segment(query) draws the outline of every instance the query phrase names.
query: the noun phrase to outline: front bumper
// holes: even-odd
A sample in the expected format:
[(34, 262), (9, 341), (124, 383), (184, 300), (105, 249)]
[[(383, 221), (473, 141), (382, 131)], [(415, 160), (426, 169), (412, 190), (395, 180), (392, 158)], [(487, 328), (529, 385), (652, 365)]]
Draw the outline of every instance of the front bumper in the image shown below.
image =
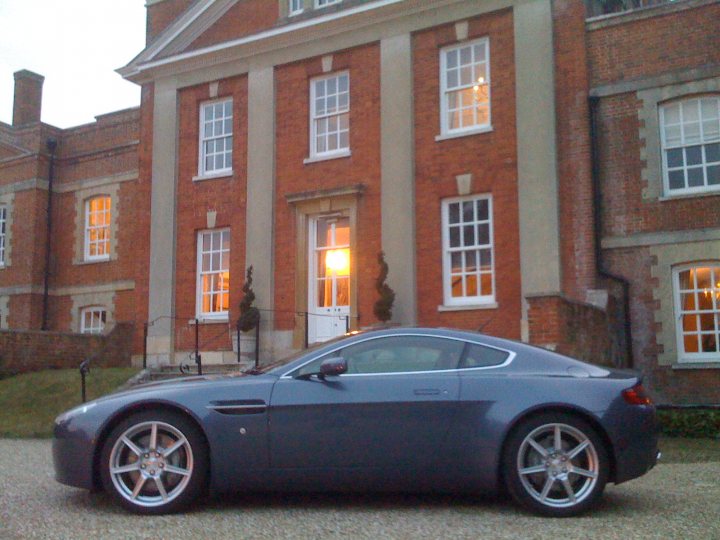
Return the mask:
[(94, 446), (94, 433), (88, 433), (89, 430), (83, 429), (78, 424), (77, 420), (73, 418), (61, 420), (56, 420), (52, 448), (55, 475), (56, 481), (69, 486), (92, 490), (95, 486), (93, 474)]

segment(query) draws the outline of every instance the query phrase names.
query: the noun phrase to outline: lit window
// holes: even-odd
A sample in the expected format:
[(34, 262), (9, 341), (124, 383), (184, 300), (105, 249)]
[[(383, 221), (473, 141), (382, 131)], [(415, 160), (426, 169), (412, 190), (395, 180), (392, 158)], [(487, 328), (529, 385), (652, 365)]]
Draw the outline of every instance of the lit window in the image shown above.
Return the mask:
[(333, 156), (333, 154), (346, 153), (349, 149), (349, 112), (350, 108), (349, 73), (343, 73), (311, 80), (311, 114), (311, 157)]
[(200, 145), (199, 176), (232, 172), (233, 119), (232, 100), (228, 100), (206, 103), (201, 106), (200, 125)]
[(489, 195), (449, 199), (442, 202), (443, 268), (444, 304), (448, 306), (470, 305), (494, 302), (494, 273), (493, 258), (492, 201)]
[(289, 15), (295, 15), (300, 13), (303, 11), (304, 1), (305, 0), (290, 0), (289, 5)]
[(316, 0), (315, 3), (316, 8), (319, 8), (331, 5), (340, 3), (342, 0)]
[(84, 247), (85, 260), (107, 260), (110, 255), (110, 234), (111, 212), (111, 198), (108, 196), (101, 196), (90, 199), (86, 202), (85, 209), (85, 238)]
[(104, 331), (107, 315), (105, 308), (97, 306), (83, 308), (81, 311), (80, 324), (80, 332), (84, 334), (100, 334)]
[(691, 193), (720, 190), (720, 97), (700, 97), (667, 104), (660, 107), (660, 120), (663, 156), (665, 191), (670, 194)]
[(197, 298), (197, 313), (199, 319), (226, 319), (228, 315), (229, 301), (229, 264), (230, 242), (230, 231), (226, 229), (200, 232), (198, 236), (198, 259)]
[(446, 134), (453, 134), (490, 127), (490, 83), (489, 60), (489, 43), (487, 37), (461, 45), (443, 48), (440, 53), (441, 107), (441, 133)]
[(685, 266), (675, 270), (675, 299), (678, 322), (677, 328), (679, 357), (679, 361), (720, 361), (720, 348), (718, 344), (720, 340), (720, 262), (713, 262), (690, 267)]
[(7, 224), (7, 207), (3, 205), (0, 205), (0, 267), (5, 266), (5, 249), (7, 234), (6, 230)]

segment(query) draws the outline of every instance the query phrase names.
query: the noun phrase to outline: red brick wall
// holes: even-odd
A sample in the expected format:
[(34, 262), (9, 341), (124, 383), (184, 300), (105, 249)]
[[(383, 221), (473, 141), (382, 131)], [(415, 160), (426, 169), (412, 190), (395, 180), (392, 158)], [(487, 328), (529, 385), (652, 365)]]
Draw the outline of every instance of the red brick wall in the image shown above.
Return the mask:
[(585, 291), (595, 286), (594, 223), (593, 194), (591, 168), (591, 150), (588, 99), (588, 76), (585, 43), (585, 20), (583, 3), (576, 0), (558, 0), (553, 3), (553, 19), (554, 33), (557, 146), (558, 158), (560, 236), (562, 267), (562, 290), (565, 296), (582, 302), (586, 300)]
[[(198, 157), (200, 104), (210, 100), (208, 84), (180, 90), (179, 99), (180, 113), (179, 117), (180, 131), (179, 176), (177, 198), (176, 314), (178, 318), (176, 346), (181, 350), (188, 349), (194, 346), (194, 327), (187, 326), (187, 320), (194, 319), (196, 311), (197, 231), (207, 229), (207, 210), (217, 211), (216, 228), (229, 228), (231, 236), (230, 267), (230, 321), (237, 319), (245, 268), (245, 226), (247, 147), (247, 76), (241, 76), (221, 81), (218, 91), (218, 99), (233, 97), (233, 177), (193, 182), (192, 178), (198, 175)], [(202, 325), (200, 339), (204, 346), (216, 350), (230, 348), (229, 332), (217, 324)]]
[(588, 32), (588, 56), (591, 75), (591, 87), (625, 80), (630, 80), (685, 69), (691, 66), (706, 66), (720, 63), (720, 34), (717, 29), (720, 18), (720, 4), (713, 3), (703, 6), (668, 14), (595, 29)]
[[(374, 279), (378, 272), (377, 255), (381, 248), (380, 234), (380, 58), (378, 44), (371, 44), (333, 54), (333, 72), (348, 70), (350, 75), (350, 157), (306, 164), (302, 161), (309, 156), (309, 80), (323, 74), (320, 57), (276, 68), (276, 158), (275, 277), (275, 304), (278, 309), (295, 310), (295, 271), (296, 237), (307, 232), (295, 230), (295, 215), (285, 198), (287, 194), (316, 190), (337, 188), (363, 184), (366, 188), (358, 203), (357, 250), (354, 255), (358, 281), (358, 326), (365, 326), (375, 322), (372, 307), (376, 299)], [(286, 330), (294, 328), (294, 318), (291, 312), (276, 315), (276, 328)]]
[(146, 42), (150, 43), (191, 5), (193, 4), (194, 0), (167, 0), (147, 7), (146, 38)]
[[(468, 37), (490, 36), (492, 115), (493, 131), (439, 142), (434, 139), (440, 133), (439, 68), (439, 47), (456, 43), (454, 24), (419, 32), (413, 36), (415, 130), (417, 274), (418, 319), (421, 324), (474, 329), (482, 328), (485, 333), (519, 339), (521, 311), (517, 177), (514, 45), (512, 11), (501, 11), (470, 20)], [(493, 198), (493, 215), (496, 294), (499, 309), (449, 312), (438, 312), (438, 306), (443, 304), (441, 224), (441, 202), (443, 198), (457, 196), (456, 174), (473, 174), (473, 194), (491, 193)]]
[(212, 26), (189, 46), (187, 50), (193, 50), (235, 39), (273, 27), (279, 18), (279, 2), (275, 0), (246, 0), (237, 3), (222, 17)]
[(612, 334), (613, 322), (603, 310), (587, 304), (580, 303), (558, 296), (530, 297), (528, 316), (531, 343), (542, 346), (552, 346), (556, 352), (593, 363), (613, 367), (615, 353)]
[(79, 368), (80, 363), (86, 359), (91, 358), (91, 367), (115, 367), (130, 366), (130, 345), (132, 341), (133, 326), (118, 324), (110, 334), (103, 336), (34, 331), (0, 331), (0, 375), (16, 374), (47, 369), (70, 368)]

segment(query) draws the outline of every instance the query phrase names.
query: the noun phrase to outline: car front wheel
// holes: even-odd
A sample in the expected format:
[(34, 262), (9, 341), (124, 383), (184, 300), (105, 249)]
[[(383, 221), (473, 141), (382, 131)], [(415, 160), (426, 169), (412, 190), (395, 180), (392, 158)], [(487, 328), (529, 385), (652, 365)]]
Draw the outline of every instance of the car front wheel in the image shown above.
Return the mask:
[(576, 515), (586, 510), (601, 496), (608, 478), (609, 462), (602, 440), (591, 426), (579, 418), (566, 414), (557, 413), (537, 416), (522, 422), (509, 438), (503, 459), (505, 483), (513, 498), (526, 508), (539, 514), (556, 517), (564, 517)]
[(144, 514), (160, 514), (174, 512), (182, 509), (195, 500), (205, 487), (208, 468), (208, 453), (204, 439), (193, 423), (181, 415), (164, 411), (148, 411), (128, 417), (114, 428), (104, 444), (101, 459), (101, 475), (104, 488), (121, 505), (132, 512)]

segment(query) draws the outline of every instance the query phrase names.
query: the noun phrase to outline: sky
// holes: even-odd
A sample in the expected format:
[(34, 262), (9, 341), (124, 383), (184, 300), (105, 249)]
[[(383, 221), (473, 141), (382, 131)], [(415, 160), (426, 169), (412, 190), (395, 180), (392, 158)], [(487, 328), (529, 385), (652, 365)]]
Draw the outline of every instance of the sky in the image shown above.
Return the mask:
[(12, 120), (14, 82), (13, 73), (22, 69), (27, 69), (44, 76), (42, 112), (42, 121), (61, 128), (66, 128), (94, 121), (95, 116), (140, 105), (140, 87), (123, 79), (115, 70), (129, 63), (144, 47), (145, 33), (145, 0), (0, 0), (0, 121), (10, 124)]

